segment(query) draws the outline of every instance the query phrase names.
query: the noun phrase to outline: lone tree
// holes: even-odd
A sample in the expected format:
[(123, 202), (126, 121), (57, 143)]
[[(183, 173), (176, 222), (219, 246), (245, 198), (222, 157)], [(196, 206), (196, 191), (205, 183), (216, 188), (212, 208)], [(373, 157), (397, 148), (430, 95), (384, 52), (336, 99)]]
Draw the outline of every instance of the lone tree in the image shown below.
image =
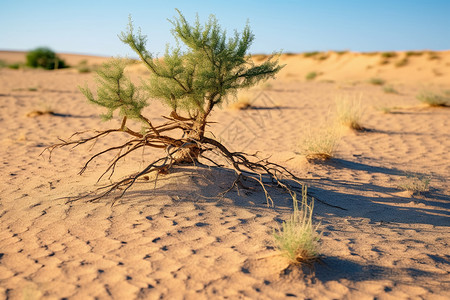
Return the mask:
[[(129, 154), (144, 147), (160, 148), (165, 155), (149, 164), (141, 171), (100, 189), (90, 201), (95, 201), (120, 189), (119, 198), (133, 185), (138, 178), (150, 173), (165, 174), (175, 165), (198, 163), (203, 159), (218, 166), (220, 165), (204, 155), (212, 151), (220, 154), (236, 172), (237, 177), (230, 189), (237, 185), (242, 186), (242, 179), (252, 179), (260, 184), (266, 194), (268, 204), (274, 204), (263, 183), (263, 177), (269, 177), (270, 180), (290, 191), (289, 186), (282, 181), (284, 175), (295, 178), (292, 174), (283, 167), (264, 160), (253, 161), (252, 156), (241, 152), (231, 152), (217, 140), (204, 136), (209, 114), (229, 96), (235, 94), (239, 89), (251, 87), (262, 81), (275, 76), (282, 68), (278, 63), (276, 54), (257, 66), (248, 54), (248, 50), (255, 37), (247, 24), (242, 33), (235, 32), (233, 36), (227, 39), (226, 32), (220, 28), (216, 18), (212, 15), (203, 27), (197, 19), (194, 25), (190, 24), (178, 10), (178, 17), (171, 21), (173, 28), (172, 33), (179, 44), (185, 44), (185, 51), (179, 47), (171, 49), (167, 48), (163, 59), (156, 58), (146, 48), (147, 37), (134, 30), (131, 18), (127, 30), (119, 36), (122, 42), (129, 45), (137, 54), (150, 71), (150, 78), (140, 87), (136, 87), (124, 73), (125, 63), (120, 60), (113, 60), (105, 64), (97, 73), (98, 84), (96, 96), (88, 87), (79, 88), (90, 102), (106, 108), (108, 112), (102, 116), (106, 119), (112, 119), (117, 109), (122, 120), (119, 128), (98, 132), (87, 138), (65, 141), (47, 148), (50, 152), (56, 148), (70, 145), (75, 146), (99, 139), (111, 134), (125, 134), (131, 137), (126, 143), (106, 149), (92, 156), (79, 173), (83, 173), (91, 162), (98, 157), (110, 151), (118, 152), (101, 177), (108, 173), (112, 175), (118, 162)], [(164, 117), (167, 122), (155, 125), (152, 120), (141, 113), (148, 104), (146, 100), (149, 97), (159, 99), (171, 108), (170, 114)], [(142, 122), (142, 130), (134, 130), (126, 123), (130, 118)]]

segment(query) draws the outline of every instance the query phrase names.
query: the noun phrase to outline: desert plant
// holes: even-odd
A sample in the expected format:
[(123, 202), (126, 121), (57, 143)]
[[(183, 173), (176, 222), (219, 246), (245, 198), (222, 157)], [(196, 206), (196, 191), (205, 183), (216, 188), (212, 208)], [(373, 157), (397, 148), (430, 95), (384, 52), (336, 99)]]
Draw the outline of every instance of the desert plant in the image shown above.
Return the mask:
[(408, 57), (413, 56), (419, 56), (423, 55), (424, 52), (422, 51), (408, 51), (404, 54)]
[(306, 52), (302, 55), (306, 58), (311, 57), (313, 57), (319, 54), (321, 52), (317, 51), (313, 51), (311, 52)]
[(361, 124), (361, 118), (364, 111), (361, 104), (361, 100), (362, 96), (360, 95), (359, 97), (353, 96), (338, 96), (336, 100), (337, 110), (337, 117), (339, 122), (345, 126), (347, 126), (352, 129), (357, 130), (364, 130), (364, 128)]
[(306, 158), (311, 161), (320, 160), (326, 160), (331, 159), (334, 155), (340, 140), (341, 136), (337, 129), (332, 127), (322, 127), (318, 129), (314, 129), (310, 128), (304, 132), (304, 135), (299, 145), (301, 155), (302, 153)]
[(319, 259), (319, 243), (321, 235), (318, 231), (319, 224), (313, 226), (312, 217), (314, 206), (314, 199), (308, 202), (307, 188), (305, 185), (302, 191), (300, 207), (296, 194), (292, 194), (293, 202), (293, 213), (288, 220), (283, 222), (281, 228), (274, 229), (273, 234), (275, 245), (282, 255), (288, 259), (290, 264), (312, 263), (311, 262)]
[(23, 67), (22, 63), (11, 63), (13, 64), (9, 64), (8, 67), (9, 69), (13, 69), (16, 70), (21, 68), (22, 67)]
[(431, 179), (431, 177), (426, 175), (410, 173), (405, 176), (407, 177), (403, 179), (399, 182), (398, 187), (400, 189), (414, 193), (420, 194), (420, 193), (429, 191), (429, 187)]
[(402, 67), (407, 65), (408, 63), (409, 62), (407, 57), (404, 58), (396, 62), (395, 65), (397, 67)]
[(39, 47), (27, 53), (26, 58), (26, 65), (33, 68), (43, 68), (49, 70), (62, 68), (66, 67), (65, 62), (55, 54), (55, 52), (48, 48), (44, 47)]
[[(87, 86), (80, 89), (91, 103), (104, 107), (108, 111), (103, 115), (104, 119), (112, 119), (118, 109), (121, 122), (119, 128), (97, 132), (89, 137), (57, 144), (47, 148), (50, 152), (56, 148), (83, 144), (90, 141), (94, 142), (110, 134), (122, 134), (131, 137), (126, 143), (101, 151), (89, 159), (82, 169), (81, 174), (95, 158), (111, 151), (118, 151), (117, 155), (100, 178), (109, 173), (111, 177), (119, 161), (134, 151), (148, 147), (159, 149), (164, 153), (162, 157), (151, 162), (142, 170), (110, 185), (94, 196), (90, 201), (95, 201), (118, 190), (120, 198), (139, 178), (152, 174), (165, 174), (175, 166), (185, 164), (198, 164), (201, 160), (222, 166), (206, 155), (212, 152), (221, 155), (235, 171), (236, 179), (232, 186), (242, 186), (244, 179), (258, 182), (266, 192), (262, 177), (269, 177), (271, 181), (289, 190), (288, 186), (279, 178), (280, 174), (286, 174), (295, 180), (294, 175), (281, 166), (247, 155), (241, 152), (230, 152), (222, 143), (205, 135), (205, 130), (211, 112), (226, 100), (227, 96), (234, 95), (241, 89), (250, 87), (275, 76), (282, 68), (278, 63), (277, 55), (270, 56), (262, 63), (256, 66), (247, 52), (254, 38), (247, 24), (241, 34), (236, 33), (228, 40), (213, 14), (204, 27), (197, 18), (195, 25), (190, 25), (181, 12), (177, 11), (179, 16), (171, 21), (173, 28), (172, 32), (178, 44), (185, 44), (185, 51), (178, 47), (172, 49), (168, 47), (163, 59), (155, 58), (146, 48), (146, 36), (134, 31), (131, 19), (127, 30), (120, 35), (121, 41), (130, 46), (137, 54), (150, 72), (150, 78), (140, 87), (135, 86), (124, 72), (124, 63), (120, 60), (114, 60), (105, 64), (97, 73), (98, 88), (96, 96)], [(149, 97), (158, 99), (169, 107), (171, 111), (165, 118), (165, 123), (157, 124), (150, 117), (144, 116), (143, 110), (148, 104)], [(128, 123), (131, 118), (137, 121), (143, 126), (140, 130), (132, 129), (133, 124)], [(266, 193), (268, 204), (274, 204), (270, 196)]]
[(385, 80), (380, 78), (372, 78), (367, 81), (371, 84), (376, 85), (383, 85), (385, 84)]
[(383, 86), (383, 90), (385, 93), (398, 94), (398, 91), (396, 90), (395, 89), (393, 86), (389, 85), (384, 87)]
[(315, 79), (318, 75), (318, 73), (314, 71), (307, 73), (305, 77), (306, 80), (311, 80)]
[(441, 107), (450, 106), (450, 96), (448, 96), (444, 93), (445, 94), (439, 94), (434, 92), (428, 91), (421, 91), (416, 97), (418, 100), (427, 105), (433, 107)]
[(382, 54), (381, 52), (381, 57), (384, 58), (392, 58), (397, 56), (398, 55), (394, 52), (383, 52)]
[(88, 64), (88, 61), (86, 60), (81, 60), (76, 67), (79, 73), (90, 73), (92, 70)]

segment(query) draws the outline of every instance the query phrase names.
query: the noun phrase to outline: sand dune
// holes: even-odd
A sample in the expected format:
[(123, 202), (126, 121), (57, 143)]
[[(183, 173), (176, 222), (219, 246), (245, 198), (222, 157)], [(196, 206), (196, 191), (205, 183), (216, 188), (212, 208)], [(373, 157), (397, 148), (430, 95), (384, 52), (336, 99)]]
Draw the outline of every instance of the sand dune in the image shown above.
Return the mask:
[[(144, 181), (140, 182), (115, 206), (108, 206), (108, 198), (99, 203), (67, 202), (65, 197), (92, 190), (108, 159), (100, 160), (82, 176), (76, 175), (83, 164), (95, 151), (114, 144), (114, 140), (105, 140), (89, 152), (89, 146), (55, 151), (49, 163), (47, 154), (39, 156), (45, 147), (77, 131), (114, 127), (114, 121), (104, 123), (97, 117), (101, 110), (87, 103), (76, 86), (93, 83), (93, 73), (79, 73), (75, 68), (52, 71), (0, 68), (0, 149), (1, 153), (0, 214), (0, 299), (87, 299), (94, 298), (134, 299), (280, 299), (284, 298), (339, 299), (448, 299), (450, 295), (450, 253), (449, 242), (450, 216), (450, 108), (429, 108), (416, 100), (416, 96), (423, 88), (443, 92), (450, 89), (450, 51), (430, 53), (425, 51), (420, 56), (399, 52), (387, 59), (385, 54), (343, 53), (320, 53), (306, 58), (304, 54), (282, 55), (281, 62), (287, 64), (278, 79), (245, 92), (253, 106), (266, 109), (236, 110), (225, 108), (212, 114), (211, 130), (233, 150), (257, 151), (288, 167), (306, 183), (317, 200), (314, 215), (323, 233), (321, 244), (322, 264), (315, 264), (315, 269), (290, 267), (274, 248), (270, 232), (292, 213), (291, 199), (279, 190), (270, 190), (277, 206), (267, 209), (263, 191), (256, 189), (246, 193), (233, 191), (222, 197), (216, 197), (234, 180), (233, 173), (213, 168), (183, 167), (162, 178), (156, 187)], [(298, 144), (306, 128), (332, 122), (335, 117), (335, 98), (339, 95), (361, 95), (365, 112), (361, 121), (367, 132), (344, 131), (335, 159), (322, 163), (310, 163), (299, 153)], [(424, 174), (430, 178), (430, 191), (414, 195), (397, 187), (408, 173)], [(151, 158), (152, 151), (129, 158), (116, 174), (118, 178), (139, 169)], [(86, 59), (90, 65), (101, 63), (105, 58), (61, 54), (72, 66)], [(0, 61), (19, 62), (24, 54), (0, 52)], [(159, 116), (165, 108), (155, 101), (148, 109), (148, 114)], [(134, 65), (128, 69), (133, 78), (145, 75), (142, 66)], [(368, 83), (373, 77), (385, 80), (384, 86)], [(50, 111), (55, 113), (27, 117), (32, 111)], [(313, 80), (305, 80), (310, 71), (318, 74)], [(391, 107), (391, 113), (383, 114), (379, 107)], [(391, 86), (397, 93), (384, 91), (385, 86)]]

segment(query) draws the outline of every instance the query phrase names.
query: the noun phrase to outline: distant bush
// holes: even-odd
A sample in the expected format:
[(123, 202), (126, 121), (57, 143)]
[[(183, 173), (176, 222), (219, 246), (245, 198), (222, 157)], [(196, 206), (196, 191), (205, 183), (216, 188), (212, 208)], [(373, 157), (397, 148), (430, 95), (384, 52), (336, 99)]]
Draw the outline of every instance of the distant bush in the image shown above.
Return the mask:
[(318, 51), (314, 51), (310, 52), (306, 52), (303, 54), (305, 58), (311, 57), (315, 56), (321, 52)]
[(392, 58), (397, 56), (398, 55), (394, 52), (384, 52), (380, 55), (384, 58)]
[(26, 65), (33, 68), (43, 68), (48, 70), (64, 68), (67, 67), (64, 61), (55, 54), (51, 49), (45, 47), (41, 47), (33, 50), (27, 53), (26, 60)]
[(311, 80), (315, 79), (318, 75), (318, 73), (313, 71), (314, 72), (310, 72), (305, 76), (306, 80)]
[(436, 107), (441, 107), (450, 106), (450, 97), (446, 95), (446, 93), (442, 94), (444, 95), (439, 94), (429, 91), (423, 91), (417, 95), (416, 98), (423, 103), (429, 105), (427, 106)]
[(407, 53), (406, 51), (406, 55), (407, 57), (412, 56), (419, 56), (423, 55), (424, 52), (422, 51), (408, 51)]
[(393, 88), (393, 87), (389, 85), (390, 86), (385, 86), (383, 89), (384, 92), (387, 93), (398, 94), (398, 91)]
[(79, 73), (87, 73), (91, 72), (91, 68), (89, 67), (88, 62), (87, 60), (83, 60), (79, 62), (77, 66), (77, 69)]
[(8, 68), (17, 70), (18, 69), (22, 67), (22, 64), (20, 63), (11, 63), (13, 64), (9, 64), (8, 67)]
[(395, 66), (398, 67), (402, 67), (408, 64), (408, 62), (409, 62), (407, 57), (404, 58), (395, 63)]
[(380, 78), (371, 78), (370, 80), (369, 78), (369, 83), (375, 85), (383, 85), (385, 84), (385, 80), (384, 80)]

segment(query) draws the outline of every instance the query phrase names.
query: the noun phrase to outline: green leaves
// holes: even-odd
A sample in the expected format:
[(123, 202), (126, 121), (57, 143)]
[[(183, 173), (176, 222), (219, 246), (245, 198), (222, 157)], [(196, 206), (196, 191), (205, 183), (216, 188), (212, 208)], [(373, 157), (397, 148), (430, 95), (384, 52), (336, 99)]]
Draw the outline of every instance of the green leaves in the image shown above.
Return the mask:
[(172, 33), (177, 42), (186, 46), (186, 51), (181, 51), (179, 47), (172, 49), (167, 48), (164, 59), (155, 59), (146, 48), (147, 38), (138, 30), (135, 34), (131, 19), (126, 32), (119, 36), (122, 41), (130, 46), (139, 56), (152, 73), (145, 87), (151, 96), (160, 99), (174, 110), (183, 110), (194, 116), (201, 114), (208, 114), (216, 104), (220, 104), (227, 95), (236, 93), (237, 89), (251, 87), (261, 81), (275, 76), (283, 66), (279, 66), (277, 56), (273, 56), (267, 61), (259, 65), (255, 65), (248, 54), (248, 50), (254, 40), (254, 36), (247, 23), (242, 33), (236, 31), (232, 37), (227, 38), (226, 30), (222, 30), (215, 16), (211, 15), (205, 25), (201, 25), (198, 16), (193, 26), (189, 23), (178, 9), (178, 17), (168, 21), (173, 25)]
[(126, 65), (126, 61), (119, 59), (114, 59), (103, 64), (101, 68), (97, 71), (97, 75), (96, 79), (98, 83), (97, 92), (97, 97), (95, 97), (91, 90), (87, 87), (79, 87), (81, 91), (89, 101), (95, 104), (106, 108), (107, 112), (101, 116), (106, 121), (112, 119), (114, 112), (118, 109), (121, 116), (125, 116), (130, 119), (135, 119), (145, 121), (141, 114), (142, 109), (148, 105), (140, 90), (131, 82), (129, 78), (124, 75), (124, 69)]

